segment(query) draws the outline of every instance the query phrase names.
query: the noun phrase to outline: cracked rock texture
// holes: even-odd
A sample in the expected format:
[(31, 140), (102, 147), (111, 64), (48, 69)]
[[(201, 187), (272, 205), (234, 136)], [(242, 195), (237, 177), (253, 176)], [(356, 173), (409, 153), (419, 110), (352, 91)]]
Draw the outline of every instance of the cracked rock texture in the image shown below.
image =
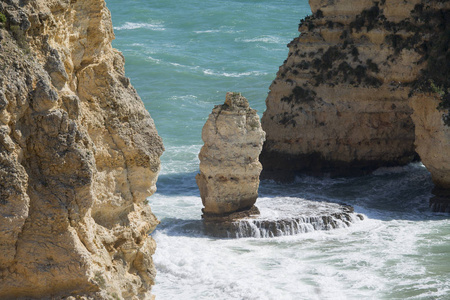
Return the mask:
[(230, 214), (239, 211), (251, 209), (258, 197), (259, 177), (262, 167), (258, 159), (266, 135), (261, 128), (259, 117), (254, 109), (250, 108), (247, 99), (242, 97), (240, 93), (227, 93), (225, 103), (214, 107), (202, 131), (202, 138), (205, 143), (199, 154), (200, 164), (200, 172), (196, 177), (204, 207), (204, 217)]
[(85, 299), (152, 299), (151, 287), (154, 282), (155, 270), (152, 259), (156, 243), (148, 235), (158, 223), (149, 206), (144, 203), (146, 198), (155, 192), (163, 145), (150, 116), (136, 92), (124, 74), (124, 59), (120, 52), (112, 48), (113, 33), (110, 14), (103, 0), (39, 0), (21, 1), (8, 0), (0, 2), (0, 10), (8, 19), (0, 28), (0, 299), (52, 298), (57, 299), (75, 296)]
[[(268, 135), (260, 159), (267, 174), (277, 178), (288, 173), (303, 172), (315, 174), (350, 175), (369, 172), (383, 166), (403, 165), (415, 159), (417, 151), (426, 167), (430, 170), (437, 185), (448, 187), (450, 183), (449, 132), (442, 119), (442, 111), (437, 111), (438, 102), (434, 92), (418, 93), (420, 82), (436, 76), (428, 72), (426, 77), (424, 72), (431, 61), (437, 65), (448, 66), (450, 57), (448, 53), (449, 19), (449, 1), (395, 0), (378, 1), (310, 0), (313, 15), (303, 19), (298, 30), (302, 33), (289, 44), (289, 54), (270, 87), (270, 92), (266, 101), (267, 108), (262, 119), (262, 126)], [(436, 56), (432, 49), (440, 48), (438, 40), (444, 40), (443, 52)]]

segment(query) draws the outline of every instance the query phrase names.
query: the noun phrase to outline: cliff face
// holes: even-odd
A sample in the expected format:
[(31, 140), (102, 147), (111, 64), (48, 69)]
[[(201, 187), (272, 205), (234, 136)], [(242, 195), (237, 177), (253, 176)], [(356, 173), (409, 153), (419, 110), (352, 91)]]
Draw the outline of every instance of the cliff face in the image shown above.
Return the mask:
[(51, 1), (38, 0), (20, 1), (0, 2), (0, 12), (7, 17), (0, 27), (0, 283), (0, 299), (23, 297), (62, 297), (76, 294), (99, 299), (122, 298), (149, 298), (155, 272), (151, 257), (155, 249), (155, 243), (148, 235), (158, 223), (144, 199), (154, 192), (163, 146), (151, 118), (133, 87), (124, 75), (124, 60), (122, 55), (110, 45), (114, 37), (110, 15), (103, 0)]
[[(388, 0), (378, 1), (310, 0), (313, 15), (302, 21), (299, 28), (301, 34), (289, 44), (289, 54), (272, 84), (266, 101), (267, 109), (262, 119), (262, 125), (268, 136), (260, 157), (265, 171), (324, 173), (345, 174), (365, 173), (381, 166), (402, 165), (411, 161), (417, 151), (425, 165), (432, 173), (436, 183), (446, 186), (450, 183), (450, 164), (443, 153), (448, 153), (449, 131), (444, 125), (442, 114), (447, 112), (437, 111), (438, 95), (430, 86), (434, 81), (445, 86), (444, 79), (429, 71), (431, 65), (448, 65), (449, 1), (408, 1)], [(443, 50), (438, 54), (434, 50), (440, 43)]]

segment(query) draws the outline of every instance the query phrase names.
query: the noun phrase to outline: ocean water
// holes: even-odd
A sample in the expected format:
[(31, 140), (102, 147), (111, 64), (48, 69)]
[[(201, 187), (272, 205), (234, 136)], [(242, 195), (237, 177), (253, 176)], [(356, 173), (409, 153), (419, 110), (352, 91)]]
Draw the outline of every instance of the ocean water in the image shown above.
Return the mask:
[(261, 181), (257, 205), (265, 215), (302, 212), (306, 203), (313, 202), (323, 206), (347, 203), (366, 218), (351, 225), (328, 231), (306, 230), (302, 233), (269, 238), (254, 237), (234, 239), (214, 238), (203, 234), (201, 219), (201, 201), (195, 180), (199, 162), (197, 156), (202, 145), (201, 129), (214, 105), (223, 103), (227, 91), (241, 92), (261, 115), (264, 110), (268, 88), (288, 52), (286, 44), (298, 35), (297, 28), (300, 19), (311, 12), (307, 0), (189, 0), (132, 0), (128, 1), (106, 0), (112, 13), (115, 35), (114, 46), (123, 52), (126, 59), (126, 72), (151, 114), (166, 147), (156, 194), (149, 198), (149, 203), (161, 223), (152, 235), (158, 246), (154, 259), (158, 272), (153, 292), (160, 299), (415, 299), (450, 299), (450, 220), (447, 214), (432, 213), (428, 207), (432, 182), (429, 174), (422, 164), (416, 163), (404, 167), (381, 169), (368, 176), (353, 178), (329, 178), (297, 177), (294, 183), (280, 184), (269, 181)]

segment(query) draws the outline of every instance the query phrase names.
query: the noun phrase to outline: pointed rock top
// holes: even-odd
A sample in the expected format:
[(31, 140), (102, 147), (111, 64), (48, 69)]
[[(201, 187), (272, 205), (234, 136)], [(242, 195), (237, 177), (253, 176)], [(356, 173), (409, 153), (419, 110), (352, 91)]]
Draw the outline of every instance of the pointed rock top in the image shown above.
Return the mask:
[(225, 103), (223, 103), (229, 107), (229, 108), (234, 109), (247, 109), (249, 108), (249, 104), (247, 99), (240, 94), (242, 93), (231, 92), (227, 92), (226, 97)]

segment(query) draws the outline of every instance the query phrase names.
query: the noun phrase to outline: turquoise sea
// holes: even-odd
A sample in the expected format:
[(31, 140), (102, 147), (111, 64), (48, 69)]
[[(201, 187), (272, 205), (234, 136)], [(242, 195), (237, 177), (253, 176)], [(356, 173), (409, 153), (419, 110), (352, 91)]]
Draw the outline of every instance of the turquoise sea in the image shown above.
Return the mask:
[(195, 180), (199, 162), (197, 156), (202, 145), (201, 130), (214, 105), (223, 103), (227, 91), (241, 92), (262, 116), (269, 85), (289, 52), (286, 46), (296, 35), (299, 21), (311, 12), (307, 0), (192, 0), (188, 1), (174, 0), (106, 0), (111, 11), (116, 39), (112, 44), (125, 55), (127, 74), (152, 116), (166, 147), (156, 194), (149, 198), (149, 203), (161, 223), (152, 235), (158, 246), (154, 259), (158, 272), (153, 292), (159, 300), (186, 299), (444, 299), (450, 299), (450, 220), (447, 214), (432, 213), (427, 206), (432, 186), (430, 175), (420, 162), (403, 167), (381, 169), (368, 176), (353, 178), (316, 178), (304, 176), (289, 184), (279, 184), (269, 181), (261, 181), (258, 205), (270, 212), (271, 207), (280, 206), (292, 212), (301, 211), (305, 201), (345, 203), (355, 206), (355, 211), (365, 215), (365, 220), (348, 227), (327, 231), (316, 231), (273, 238), (218, 239), (203, 235), (201, 224), (201, 201)]

